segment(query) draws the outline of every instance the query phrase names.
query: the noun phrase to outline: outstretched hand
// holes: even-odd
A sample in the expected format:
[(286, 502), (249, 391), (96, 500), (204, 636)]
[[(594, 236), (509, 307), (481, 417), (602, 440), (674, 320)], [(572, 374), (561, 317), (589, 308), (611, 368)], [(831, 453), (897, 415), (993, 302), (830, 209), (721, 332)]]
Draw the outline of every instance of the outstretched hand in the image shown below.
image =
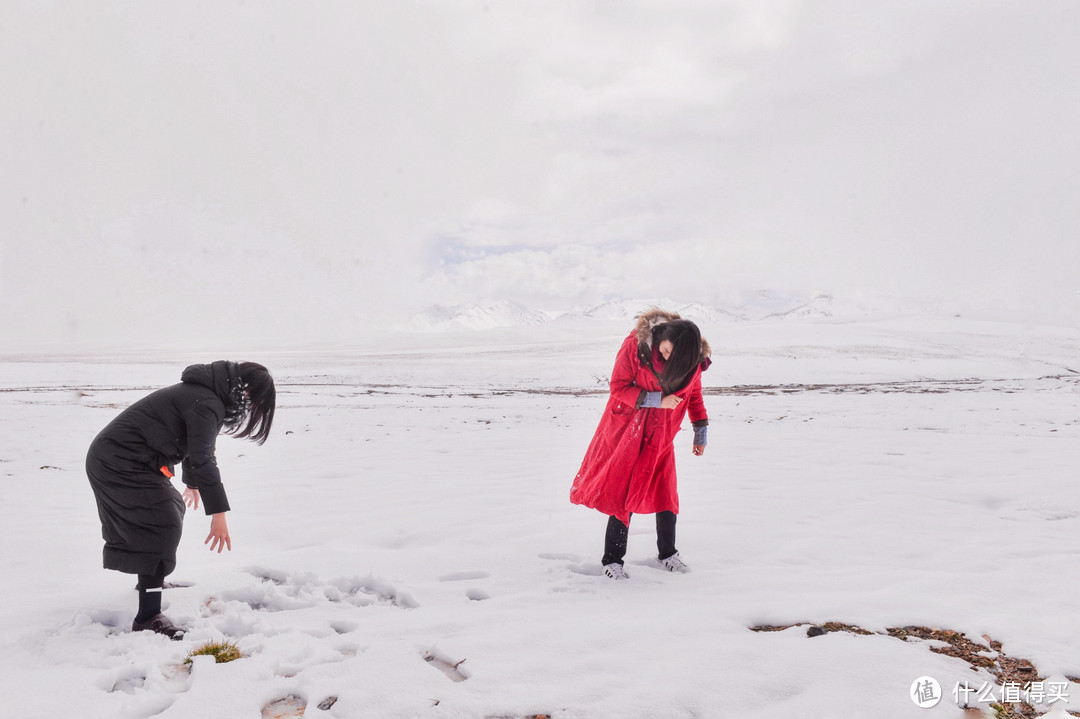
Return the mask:
[(186, 487), (182, 494), (182, 496), (186, 506), (192, 509), (198, 509), (200, 496), (198, 489), (190, 487)]
[(210, 533), (203, 544), (210, 544), (210, 550), (220, 553), (227, 547), (231, 552), (231, 541), (224, 512), (212, 515)]

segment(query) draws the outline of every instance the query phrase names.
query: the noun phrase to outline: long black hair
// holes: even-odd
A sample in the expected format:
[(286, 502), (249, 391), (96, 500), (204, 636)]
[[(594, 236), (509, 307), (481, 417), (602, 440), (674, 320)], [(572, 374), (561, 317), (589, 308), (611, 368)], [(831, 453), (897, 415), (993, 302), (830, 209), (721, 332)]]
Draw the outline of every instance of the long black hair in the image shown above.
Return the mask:
[(266, 366), (252, 362), (241, 362), (237, 365), (240, 382), (238, 387), (241, 391), (235, 401), (237, 403), (227, 412), (225, 431), (239, 438), (247, 438), (261, 445), (267, 440), (273, 421), (276, 407), (276, 390), (273, 378)]
[(660, 343), (666, 340), (671, 342), (673, 347), (660, 375), (661, 386), (666, 394), (671, 394), (682, 389), (688, 384), (701, 361), (702, 343), (700, 331), (696, 324), (689, 320), (677, 319), (656, 325), (652, 330), (652, 347), (659, 347)]

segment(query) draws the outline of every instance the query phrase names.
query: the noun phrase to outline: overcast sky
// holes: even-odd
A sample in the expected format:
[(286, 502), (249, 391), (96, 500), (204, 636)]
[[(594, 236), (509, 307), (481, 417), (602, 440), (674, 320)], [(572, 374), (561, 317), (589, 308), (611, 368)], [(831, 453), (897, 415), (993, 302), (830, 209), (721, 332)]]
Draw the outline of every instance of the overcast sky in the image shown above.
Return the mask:
[(802, 0), (535, 2), (214, 2), (9, 2), (0, 7), (0, 332), (9, 347), (27, 339), (280, 337), (346, 339), (373, 325), (400, 321), (428, 305), (508, 298), (548, 310), (613, 298), (664, 295), (720, 305), (754, 289), (935, 298), (993, 308), (1080, 306), (1080, 138), (1080, 3), (935, 0), (886, 2)]

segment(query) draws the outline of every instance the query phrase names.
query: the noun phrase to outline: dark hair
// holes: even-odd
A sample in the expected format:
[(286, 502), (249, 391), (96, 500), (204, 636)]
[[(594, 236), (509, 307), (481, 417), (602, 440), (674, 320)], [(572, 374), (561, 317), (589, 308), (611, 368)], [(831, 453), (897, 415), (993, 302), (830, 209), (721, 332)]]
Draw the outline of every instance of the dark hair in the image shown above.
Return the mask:
[(660, 343), (666, 340), (672, 343), (672, 350), (660, 376), (661, 386), (666, 394), (677, 392), (687, 385), (701, 361), (701, 352), (702, 342), (699, 328), (689, 320), (677, 319), (656, 325), (652, 331), (652, 342), (654, 347), (658, 347)]
[(238, 366), (241, 384), (244, 394), (243, 403), (234, 422), (226, 422), (226, 432), (240, 438), (248, 438), (261, 445), (267, 440), (273, 421), (276, 405), (276, 390), (273, 378), (268, 369), (260, 364), (252, 362), (240, 362)]

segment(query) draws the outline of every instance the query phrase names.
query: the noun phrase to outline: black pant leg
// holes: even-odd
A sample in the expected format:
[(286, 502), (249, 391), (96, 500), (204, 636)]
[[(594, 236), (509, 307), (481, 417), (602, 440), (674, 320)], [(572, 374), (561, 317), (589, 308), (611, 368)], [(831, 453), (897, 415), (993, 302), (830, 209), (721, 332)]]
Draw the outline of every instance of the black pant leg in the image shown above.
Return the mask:
[(674, 512), (668, 511), (656, 513), (657, 540), (658, 556), (661, 561), (677, 553), (675, 545), (677, 515)]
[(156, 574), (138, 574), (139, 608), (135, 621), (144, 622), (152, 618), (161, 612), (162, 589), (165, 575), (164, 568), (160, 563)]
[(601, 565), (606, 565), (616, 563), (622, 565), (627, 550), (628, 536), (628, 525), (624, 524), (614, 516), (610, 516), (608, 521), (605, 538), (605, 552)]

